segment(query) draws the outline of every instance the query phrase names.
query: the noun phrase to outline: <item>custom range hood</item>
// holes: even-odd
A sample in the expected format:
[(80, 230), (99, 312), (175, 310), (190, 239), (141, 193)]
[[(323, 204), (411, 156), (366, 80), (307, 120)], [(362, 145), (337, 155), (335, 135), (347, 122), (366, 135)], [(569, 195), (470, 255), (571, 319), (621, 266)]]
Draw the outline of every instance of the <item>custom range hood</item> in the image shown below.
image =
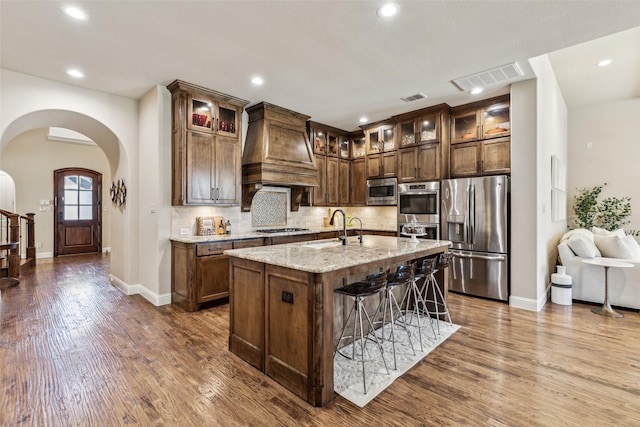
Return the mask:
[(250, 211), (253, 198), (256, 192), (266, 186), (275, 186), (291, 188), (291, 211), (297, 211), (305, 192), (318, 185), (318, 173), (311, 145), (306, 130), (306, 121), (311, 117), (265, 102), (246, 108), (249, 117), (248, 126), (242, 161), (242, 211)]

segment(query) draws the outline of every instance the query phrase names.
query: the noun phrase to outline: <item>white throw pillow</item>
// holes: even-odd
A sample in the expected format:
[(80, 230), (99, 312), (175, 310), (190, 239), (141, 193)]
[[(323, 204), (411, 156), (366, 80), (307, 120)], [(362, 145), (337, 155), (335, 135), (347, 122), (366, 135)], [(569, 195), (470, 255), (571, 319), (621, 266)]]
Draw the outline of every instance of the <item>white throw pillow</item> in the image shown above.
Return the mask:
[(593, 226), (591, 230), (594, 235), (613, 236), (625, 237), (625, 233), (623, 229), (622, 228), (615, 230), (611, 231)]
[(601, 254), (597, 246), (589, 238), (584, 236), (580, 234), (574, 234), (567, 242), (568, 245), (574, 253), (578, 256), (582, 258), (587, 258), (600, 257)]
[(599, 235), (595, 234), (595, 243), (600, 251), (602, 256), (610, 258), (631, 259), (637, 260), (640, 259), (640, 248), (638, 244), (632, 236), (625, 236), (621, 237), (617, 235)]
[(573, 236), (578, 235), (583, 236), (587, 238), (592, 242), (593, 242), (594, 237), (593, 232), (587, 229), (583, 229), (579, 228), (580, 229), (573, 229), (565, 233), (561, 238), (560, 242), (562, 242), (569, 239)]

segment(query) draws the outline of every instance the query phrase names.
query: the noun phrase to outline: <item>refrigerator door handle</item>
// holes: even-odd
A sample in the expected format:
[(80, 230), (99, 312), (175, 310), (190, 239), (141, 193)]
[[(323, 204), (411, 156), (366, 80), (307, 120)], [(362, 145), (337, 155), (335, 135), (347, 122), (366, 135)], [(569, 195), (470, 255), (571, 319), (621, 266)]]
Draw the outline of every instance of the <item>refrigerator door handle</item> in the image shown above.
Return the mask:
[(469, 224), (468, 233), (469, 235), (468, 240), (469, 244), (475, 244), (475, 184), (471, 184), (469, 192)]
[(449, 251), (456, 257), (461, 258), (474, 259), (478, 259), (496, 261), (505, 261), (506, 259), (506, 255), (497, 255), (491, 256), (485, 255), (469, 254), (453, 250)]

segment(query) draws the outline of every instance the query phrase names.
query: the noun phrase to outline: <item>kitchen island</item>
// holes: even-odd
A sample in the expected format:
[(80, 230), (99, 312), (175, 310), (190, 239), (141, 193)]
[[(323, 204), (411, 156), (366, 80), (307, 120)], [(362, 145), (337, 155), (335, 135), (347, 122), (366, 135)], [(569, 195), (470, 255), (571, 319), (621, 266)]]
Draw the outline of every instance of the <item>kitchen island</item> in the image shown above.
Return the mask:
[[(377, 236), (365, 236), (361, 245), (356, 237), (349, 237), (347, 246), (333, 239), (225, 251), (230, 263), (230, 330), (229, 345), (230, 351), (268, 375), (300, 397), (316, 406), (324, 406), (334, 399), (333, 364), (335, 334), (341, 327), (348, 304), (344, 307), (342, 298), (334, 297), (334, 289), (365, 278), (366, 275), (388, 269), (395, 269), (398, 265), (446, 251), (450, 245), (449, 241), (424, 240), (414, 243), (408, 238)], [(448, 286), (448, 274), (443, 270), (438, 281), (446, 298)]]

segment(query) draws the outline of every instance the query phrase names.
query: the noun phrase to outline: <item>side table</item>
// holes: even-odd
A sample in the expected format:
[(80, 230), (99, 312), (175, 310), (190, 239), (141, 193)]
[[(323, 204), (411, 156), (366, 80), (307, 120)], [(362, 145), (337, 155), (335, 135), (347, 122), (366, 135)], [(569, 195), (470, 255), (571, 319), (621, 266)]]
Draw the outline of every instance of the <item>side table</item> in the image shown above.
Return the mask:
[(592, 258), (590, 259), (583, 259), (582, 262), (588, 264), (604, 267), (605, 273), (605, 293), (603, 306), (599, 308), (595, 308), (591, 310), (594, 313), (610, 317), (619, 318), (625, 317), (622, 313), (617, 312), (612, 309), (609, 302), (608, 289), (608, 270), (610, 267), (619, 268), (629, 268), (633, 267), (633, 264), (609, 258)]

